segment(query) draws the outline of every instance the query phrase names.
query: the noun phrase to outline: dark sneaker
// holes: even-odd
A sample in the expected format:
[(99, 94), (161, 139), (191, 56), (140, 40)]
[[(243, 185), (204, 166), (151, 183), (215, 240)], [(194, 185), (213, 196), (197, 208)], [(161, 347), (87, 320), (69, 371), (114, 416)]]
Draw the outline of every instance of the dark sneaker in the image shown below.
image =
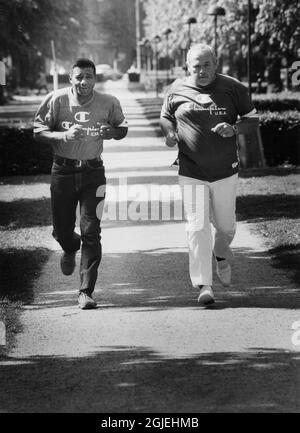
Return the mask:
[(201, 287), (198, 299), (199, 304), (204, 305), (209, 305), (215, 302), (214, 295), (211, 286), (209, 286), (203, 285), (205, 286), (201, 286)]
[(84, 309), (93, 309), (97, 307), (97, 304), (92, 297), (84, 292), (80, 292), (79, 295), (78, 300), (78, 304), (79, 308)]
[(230, 286), (231, 280), (231, 267), (229, 263), (226, 259), (222, 260), (219, 260), (221, 261), (216, 260), (216, 273), (219, 279), (223, 286), (227, 287)]
[(61, 270), (64, 275), (69, 275), (73, 274), (76, 264), (75, 258), (76, 254), (76, 252), (72, 253), (68, 253), (64, 252), (61, 257), (60, 262)]

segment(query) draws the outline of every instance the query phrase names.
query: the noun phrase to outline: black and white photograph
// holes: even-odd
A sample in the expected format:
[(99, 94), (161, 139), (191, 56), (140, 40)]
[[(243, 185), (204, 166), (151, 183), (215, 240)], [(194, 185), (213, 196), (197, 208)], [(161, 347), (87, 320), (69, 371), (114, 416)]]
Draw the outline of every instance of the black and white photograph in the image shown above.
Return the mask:
[[(300, 413), (300, 29), (300, 0), (0, 0), (0, 417), (10, 422), (12, 414), (70, 414), (69, 429), (110, 430), (204, 430), (207, 414)], [(38, 428), (24, 419), (23, 427)]]

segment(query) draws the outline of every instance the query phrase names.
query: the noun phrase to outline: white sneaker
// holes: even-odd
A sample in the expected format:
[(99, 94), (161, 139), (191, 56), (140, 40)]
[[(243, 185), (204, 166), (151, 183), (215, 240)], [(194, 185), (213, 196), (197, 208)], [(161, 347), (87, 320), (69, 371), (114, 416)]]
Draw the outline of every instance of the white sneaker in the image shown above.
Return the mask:
[(231, 267), (229, 263), (225, 258), (224, 260), (218, 261), (216, 259), (216, 273), (219, 279), (223, 286), (230, 286), (231, 280)]
[(207, 305), (211, 304), (215, 302), (214, 295), (211, 286), (205, 286), (204, 284), (200, 290), (199, 296), (198, 298), (198, 302), (203, 305)]
[(87, 309), (92, 309), (97, 308), (97, 304), (92, 297), (92, 295), (89, 295), (83, 292), (80, 292), (79, 295), (78, 300), (78, 304), (79, 308), (84, 310)]

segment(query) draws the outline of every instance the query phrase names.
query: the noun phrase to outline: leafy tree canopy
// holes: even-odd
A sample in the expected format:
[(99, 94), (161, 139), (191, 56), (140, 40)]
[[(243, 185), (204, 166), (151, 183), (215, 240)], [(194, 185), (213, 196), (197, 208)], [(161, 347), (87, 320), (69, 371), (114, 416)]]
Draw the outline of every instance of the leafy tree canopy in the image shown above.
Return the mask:
[[(226, 12), (225, 16), (218, 17), (218, 41), (219, 53), (225, 49), (231, 52), (247, 45), (248, 0), (192, 0), (174, 0), (167, 2), (163, 0), (144, 0), (146, 37), (151, 40), (156, 34), (161, 36), (165, 28), (170, 28), (172, 32), (169, 37), (171, 51), (174, 53), (179, 50), (188, 46), (188, 27), (187, 20), (192, 17), (197, 18), (197, 23), (190, 26), (192, 41), (214, 43), (214, 27), (213, 16), (208, 14), (214, 6), (222, 6)], [(273, 50), (275, 46), (281, 55), (295, 55), (300, 44), (300, 15), (299, 0), (252, 0), (251, 20), (252, 24), (253, 43), (258, 44), (264, 41), (266, 49)], [(165, 52), (165, 45), (162, 41), (159, 48), (162, 56)]]
[(259, 11), (256, 18), (255, 27), (256, 32), (267, 38), (272, 43), (277, 42), (281, 52), (285, 53), (296, 54), (297, 50), (300, 46), (300, 9), (299, 0), (260, 0), (257, 4), (259, 7)]

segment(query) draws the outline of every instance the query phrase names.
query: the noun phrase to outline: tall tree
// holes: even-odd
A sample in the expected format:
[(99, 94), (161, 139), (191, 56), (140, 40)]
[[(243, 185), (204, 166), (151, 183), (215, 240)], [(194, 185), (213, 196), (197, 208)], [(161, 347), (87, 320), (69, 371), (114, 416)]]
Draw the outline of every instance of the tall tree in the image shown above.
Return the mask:
[(256, 23), (255, 27), (256, 31), (269, 40), (274, 40), (278, 41), (281, 52), (288, 53), (292, 53), (296, 54), (297, 49), (300, 47), (300, 7), (299, 0), (260, 0), (259, 2), (255, 2), (259, 5), (259, 12), (256, 19)]
[(51, 51), (50, 40), (53, 39), (56, 44), (57, 54), (58, 58), (67, 59), (73, 56), (77, 51), (80, 40), (84, 33), (84, 28), (85, 12), (82, 0), (1, 0), (0, 7), (0, 57), (10, 55), (14, 57), (28, 53), (32, 54), (37, 53), (43, 56), (51, 57)]
[(110, 0), (110, 7), (101, 13), (99, 19), (99, 23), (101, 30), (101, 36), (105, 42), (107, 48), (113, 51), (115, 60), (119, 59), (120, 54), (128, 53), (131, 46), (133, 51), (135, 48), (135, 28), (134, 23), (135, 19), (134, 14), (134, 0)]

